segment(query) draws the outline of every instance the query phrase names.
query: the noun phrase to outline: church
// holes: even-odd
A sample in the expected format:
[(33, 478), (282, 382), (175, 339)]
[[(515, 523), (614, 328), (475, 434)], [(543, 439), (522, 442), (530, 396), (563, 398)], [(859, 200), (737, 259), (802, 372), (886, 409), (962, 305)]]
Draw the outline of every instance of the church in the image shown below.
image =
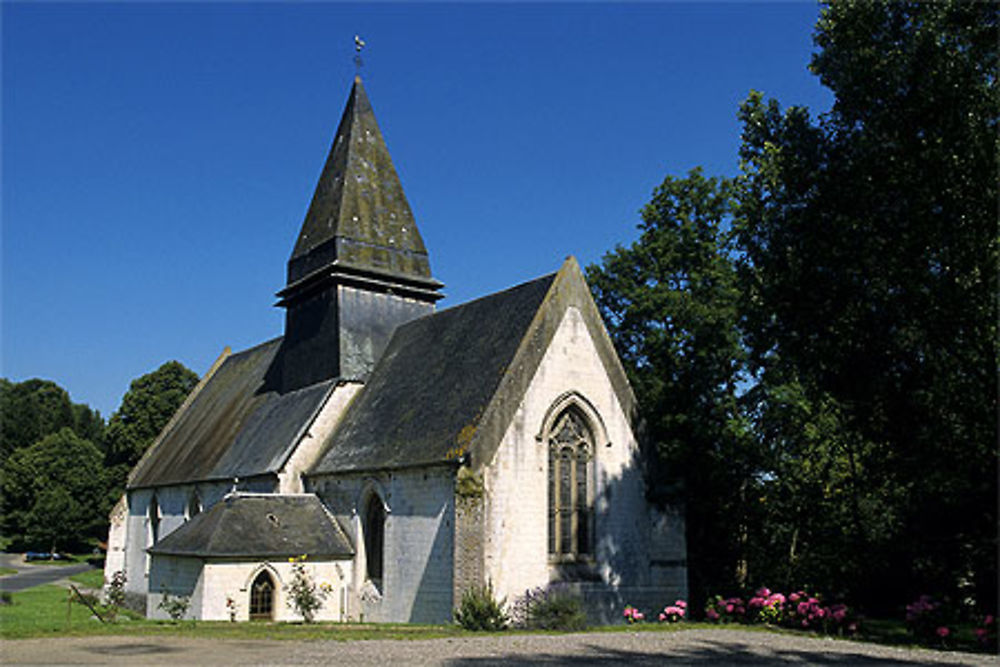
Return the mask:
[(188, 617), (207, 620), (301, 620), (288, 599), (295, 558), (328, 594), (315, 620), (449, 623), (465, 589), (487, 585), (510, 604), (529, 590), (559, 583), (581, 597), (592, 622), (611, 622), (627, 603), (652, 610), (686, 596), (687, 583), (683, 512), (650, 500), (635, 423), (635, 398), (576, 260), (571, 257), (549, 275), (437, 312), (443, 284), (432, 277), (429, 257), (360, 78), (356, 78), (287, 267), (287, 284), (276, 294), (285, 313), (284, 335), (240, 352), (223, 351), (129, 475), (126, 493), (112, 511), (105, 578), (124, 570), (128, 601), (152, 618), (165, 618), (163, 596), (189, 598)]

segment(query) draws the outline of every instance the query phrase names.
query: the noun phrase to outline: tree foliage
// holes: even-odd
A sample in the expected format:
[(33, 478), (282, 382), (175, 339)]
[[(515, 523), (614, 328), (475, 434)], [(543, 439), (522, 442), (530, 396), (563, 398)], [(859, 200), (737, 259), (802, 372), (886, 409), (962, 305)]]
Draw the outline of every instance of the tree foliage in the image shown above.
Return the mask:
[(0, 480), (3, 534), (14, 538), (24, 546), (43, 550), (73, 548), (82, 545), (88, 537), (103, 537), (108, 506), (105, 501), (103, 455), (92, 443), (81, 438), (69, 428), (65, 428), (28, 447), (17, 449), (5, 462)]
[[(692, 176), (665, 181), (643, 213), (640, 238), (631, 248), (618, 248), (589, 270), (593, 291), (639, 396), (640, 408), (669, 471), (685, 478), (692, 594), (736, 576), (745, 583), (820, 587), (877, 611), (927, 592), (995, 604), (997, 524), (997, 278), (998, 30), (997, 7), (987, 3), (844, 2), (826, 4), (817, 25), (812, 70), (836, 96), (831, 112), (816, 117), (753, 92), (742, 107), (741, 175), (731, 183)], [(718, 512), (698, 506), (715, 498)]]
[(74, 404), (65, 390), (53, 382), (34, 378), (17, 384), (4, 379), (0, 379), (0, 461), (4, 460), (16, 449), (32, 445), (46, 436), (59, 431), (63, 428), (71, 428), (81, 437), (97, 444), (101, 442), (104, 424), (99, 412), (93, 411), (87, 405)]
[(746, 288), (747, 341), (754, 365), (769, 377), (794, 377), (812, 406), (836, 405), (839, 424), (826, 440), (850, 465), (846, 542), (841, 578), (853, 572), (857, 596), (866, 590), (894, 588), (897, 595), (916, 594), (926, 585), (955, 595), (959, 572), (978, 581), (980, 596), (996, 590), (996, 437), (997, 119), (997, 11), (986, 3), (843, 3), (827, 5), (818, 24), (812, 69), (837, 96), (832, 111), (815, 121), (799, 107), (782, 112), (777, 102), (752, 94), (741, 110), (744, 129), (737, 229), (744, 258), (740, 276)]
[(111, 471), (111, 494), (116, 497), (121, 493), (129, 470), (136, 464), (197, 383), (197, 375), (177, 361), (166, 362), (156, 370), (138, 378), (131, 383), (129, 390), (124, 396), (120, 407), (109, 420), (106, 432), (107, 452), (106, 463)]
[(730, 220), (732, 184), (728, 180), (705, 177), (699, 169), (682, 178), (667, 177), (641, 212), (640, 237), (630, 248), (619, 247), (604, 257), (601, 265), (588, 267), (588, 281), (639, 398), (640, 409), (668, 477), (659, 480), (659, 493), (670, 493), (675, 480), (683, 481), (688, 520), (688, 542), (691, 583), (696, 603), (712, 587), (731, 585), (736, 581), (743, 526), (745, 483), (753, 465), (743, 444), (745, 433), (738, 408), (737, 393), (743, 356), (737, 329), (738, 294), (726, 230)]

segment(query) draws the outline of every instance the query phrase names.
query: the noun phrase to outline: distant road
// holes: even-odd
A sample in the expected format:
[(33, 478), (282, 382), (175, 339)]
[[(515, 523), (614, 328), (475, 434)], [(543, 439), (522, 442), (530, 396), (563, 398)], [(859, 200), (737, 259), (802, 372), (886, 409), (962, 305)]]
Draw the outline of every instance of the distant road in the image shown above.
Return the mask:
[(38, 565), (26, 566), (19, 566), (20, 573), (0, 578), (0, 591), (7, 592), (18, 592), (36, 586), (53, 582), (68, 577), (72, 575), (90, 570), (94, 567), (86, 563), (76, 565), (54, 566), (42, 566)]

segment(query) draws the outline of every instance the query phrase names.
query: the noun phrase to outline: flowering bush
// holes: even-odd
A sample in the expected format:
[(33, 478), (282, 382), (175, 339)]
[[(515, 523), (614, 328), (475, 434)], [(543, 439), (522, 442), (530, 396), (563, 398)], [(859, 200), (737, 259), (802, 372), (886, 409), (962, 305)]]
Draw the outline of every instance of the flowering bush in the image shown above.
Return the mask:
[(915, 638), (921, 641), (929, 643), (938, 642), (945, 642), (953, 632), (947, 621), (943, 605), (930, 596), (925, 594), (906, 607), (906, 625)]
[(661, 622), (677, 623), (683, 620), (686, 616), (687, 602), (682, 599), (677, 599), (673, 605), (666, 606), (663, 611), (659, 614), (658, 619)]
[(804, 629), (830, 633), (854, 633), (857, 629), (857, 622), (852, 618), (847, 606), (842, 603), (824, 607), (819, 596), (813, 595), (801, 590), (788, 595), (762, 587), (755, 592), (745, 603), (741, 597), (724, 598), (718, 595), (711, 599), (704, 609), (706, 621), (718, 623), (743, 622), (748, 623), (764, 623), (798, 629)]
[(333, 588), (328, 584), (317, 585), (307, 570), (305, 564), (308, 556), (290, 557), (289, 561), (292, 565), (292, 582), (285, 587), (288, 594), (287, 605), (301, 615), (306, 624), (312, 622), (316, 612), (322, 607), (325, 600)]
[(627, 623), (630, 624), (637, 623), (643, 621), (645, 617), (643, 613), (630, 605), (627, 605), (624, 610), (624, 617)]
[(974, 631), (977, 640), (982, 647), (988, 650), (997, 651), (998, 625), (998, 621), (994, 615), (987, 615), (981, 624)]
[(724, 598), (718, 595), (709, 601), (705, 608), (705, 618), (711, 622), (731, 623), (732, 622), (743, 622), (746, 614), (746, 607), (744, 601), (740, 598), (736, 597)]
[(776, 592), (772, 593), (767, 587), (761, 587), (756, 593), (747, 603), (751, 616), (751, 620), (757, 620), (761, 622), (772, 624), (779, 624), (783, 619), (783, 613), (786, 599), (784, 595)]

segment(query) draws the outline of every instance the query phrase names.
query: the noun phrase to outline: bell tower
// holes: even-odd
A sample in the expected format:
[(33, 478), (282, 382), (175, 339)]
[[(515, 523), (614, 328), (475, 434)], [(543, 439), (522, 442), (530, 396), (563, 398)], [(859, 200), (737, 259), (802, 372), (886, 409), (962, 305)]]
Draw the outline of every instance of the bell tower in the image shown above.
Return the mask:
[(443, 285), (431, 277), (428, 255), (360, 78), (356, 77), (322, 173), (288, 264), (286, 285), (278, 294), (278, 306), (286, 309), (285, 333), (280, 360), (280, 386), (283, 393), (330, 378), (365, 381), (398, 325), (432, 312)]

